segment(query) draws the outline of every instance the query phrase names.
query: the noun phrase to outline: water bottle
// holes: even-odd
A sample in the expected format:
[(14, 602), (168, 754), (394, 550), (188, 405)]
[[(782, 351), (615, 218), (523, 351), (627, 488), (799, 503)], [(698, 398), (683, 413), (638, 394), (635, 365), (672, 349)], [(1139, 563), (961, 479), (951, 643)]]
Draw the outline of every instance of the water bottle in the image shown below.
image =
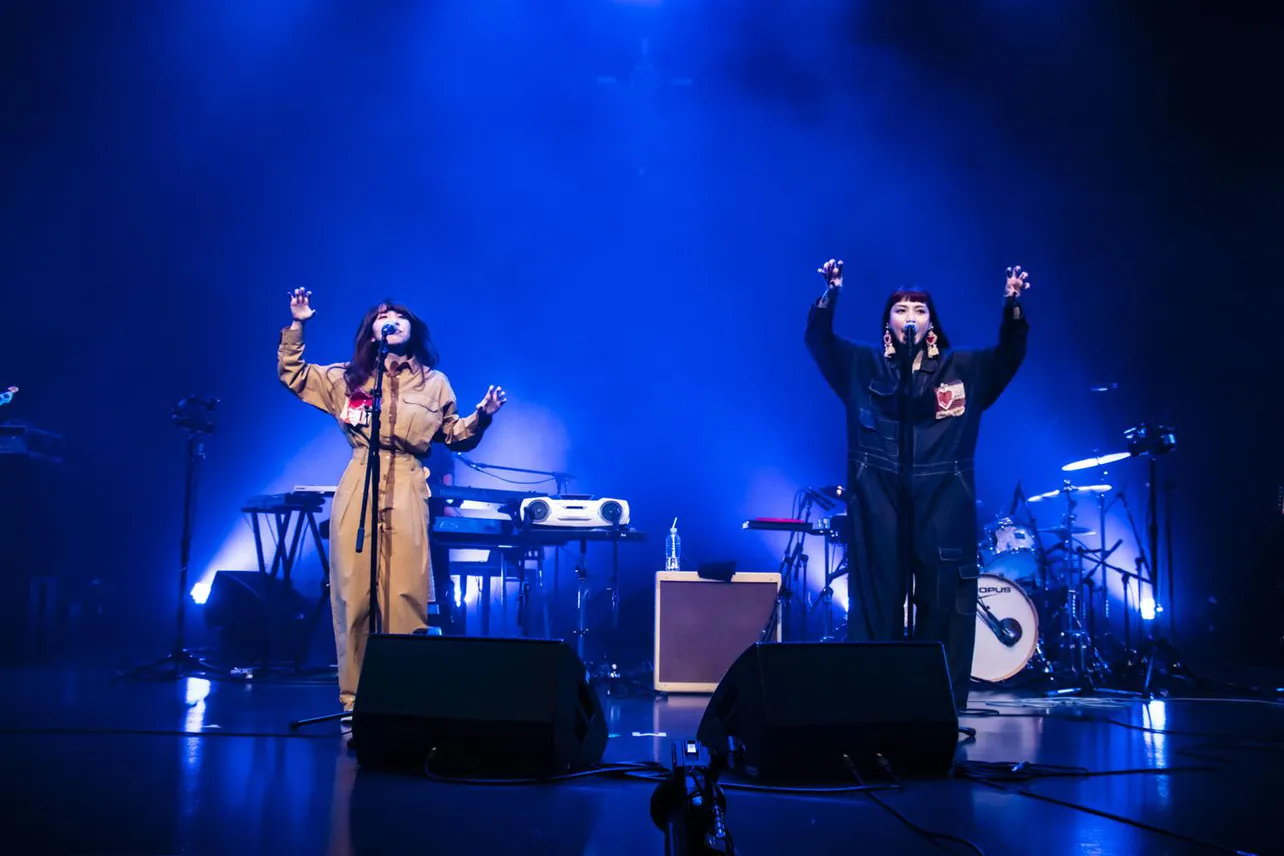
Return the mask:
[(680, 570), (680, 538), (678, 534), (676, 524), (677, 518), (675, 518), (666, 539), (665, 554), (666, 558), (665, 563), (665, 571), (675, 571)]

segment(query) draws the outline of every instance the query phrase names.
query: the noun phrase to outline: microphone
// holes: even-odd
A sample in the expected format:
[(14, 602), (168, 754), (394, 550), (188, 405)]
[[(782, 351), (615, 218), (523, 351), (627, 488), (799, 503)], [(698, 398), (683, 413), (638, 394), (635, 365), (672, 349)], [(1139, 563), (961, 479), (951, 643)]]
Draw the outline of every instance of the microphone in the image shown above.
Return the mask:
[(397, 332), (398, 328), (396, 324), (388, 323), (381, 328), (381, 337), (386, 340), (391, 335)]
[(907, 321), (903, 328), (903, 333), (904, 337), (903, 342), (904, 347), (903, 352), (906, 358), (911, 357), (915, 351), (916, 341), (916, 324), (912, 321)]

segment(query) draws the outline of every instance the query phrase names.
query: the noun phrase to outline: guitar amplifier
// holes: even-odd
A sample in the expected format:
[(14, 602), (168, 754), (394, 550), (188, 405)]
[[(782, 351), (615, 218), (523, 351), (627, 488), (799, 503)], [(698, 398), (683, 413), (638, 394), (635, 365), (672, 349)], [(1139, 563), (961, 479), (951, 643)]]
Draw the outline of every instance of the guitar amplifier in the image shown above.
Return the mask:
[[(729, 582), (701, 578), (696, 572), (664, 571), (656, 574), (654, 657), (654, 690), (666, 692), (712, 693), (733, 664), (746, 648), (762, 640), (761, 636), (772, 616), (781, 582), (780, 573), (735, 573)], [(781, 624), (777, 621), (774, 633), (766, 641), (781, 641)]]

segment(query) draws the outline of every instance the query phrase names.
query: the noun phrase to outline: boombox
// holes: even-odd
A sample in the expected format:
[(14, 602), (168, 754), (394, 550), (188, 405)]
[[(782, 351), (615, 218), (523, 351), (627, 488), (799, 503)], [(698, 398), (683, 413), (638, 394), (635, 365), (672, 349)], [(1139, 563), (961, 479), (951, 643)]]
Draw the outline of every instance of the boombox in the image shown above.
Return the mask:
[(535, 526), (589, 528), (625, 526), (629, 523), (629, 506), (627, 501), (608, 498), (570, 497), (531, 497), (522, 501), (520, 507), (520, 520)]

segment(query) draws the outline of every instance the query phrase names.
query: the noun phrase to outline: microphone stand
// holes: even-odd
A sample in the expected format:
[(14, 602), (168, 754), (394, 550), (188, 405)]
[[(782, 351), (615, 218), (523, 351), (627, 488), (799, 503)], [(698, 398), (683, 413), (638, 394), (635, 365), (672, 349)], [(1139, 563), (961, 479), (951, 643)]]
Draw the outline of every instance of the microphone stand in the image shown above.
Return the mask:
[(905, 639), (912, 641), (915, 633), (915, 617), (913, 601), (914, 583), (913, 575), (914, 533), (913, 469), (915, 453), (913, 413), (914, 361), (916, 346), (916, 326), (908, 323), (904, 329), (904, 336), (897, 349), (900, 372), (898, 386), (900, 485), (900, 505), (898, 517), (899, 566), (906, 593)]
[[(381, 335), (376, 366), (376, 379), (371, 407), (371, 423), (367, 458), (366, 477), (364, 481), (359, 527), (356, 534), (355, 549), (358, 554), (364, 552), (368, 517), (373, 517), (375, 525), (371, 528), (370, 549), (369, 634), (373, 636), (382, 632), (382, 618), (379, 614), (377, 592), (378, 579), (379, 535), (378, 521), (379, 513), (381, 422), (383, 385), (388, 353), (387, 330)], [(370, 508), (373, 494), (373, 509)]]
[[(379, 614), (377, 588), (378, 577), (379, 537), (378, 519), (379, 515), (381, 421), (383, 384), (389, 350), (387, 340), (388, 330), (381, 334), (375, 369), (375, 385), (372, 394), (370, 430), (369, 434), (366, 472), (363, 488), (360, 522), (355, 541), (356, 553), (362, 553), (366, 548), (367, 511), (376, 523), (370, 531), (369, 555), (370, 561), (369, 618), (368, 630), (370, 637), (382, 633), (382, 618)], [(337, 713), (329, 714), (292, 721), (289, 726), (293, 732), (306, 725), (341, 719), (351, 716), (351, 712), (342, 711)], [(430, 577), (427, 584), (432, 587), (433, 583)]]
[(189, 572), (196, 513), (196, 500), (201, 464), (206, 459), (205, 446), (208, 437), (215, 429), (214, 412), (219, 401), (215, 398), (198, 399), (193, 395), (179, 401), (172, 411), (172, 420), (186, 431), (187, 447), (180, 552), (177, 607), (173, 648), (167, 655), (153, 662), (136, 667), (116, 677), (112, 681), (139, 679), (177, 680), (194, 675), (225, 678), (229, 676), (223, 670), (215, 668), (185, 646), (186, 603), (190, 595)]
[(575, 479), (573, 475), (568, 473), (502, 466), (477, 462), (470, 459), (462, 453), (455, 452), (455, 457), (471, 468), (485, 474), (492, 470), (546, 476), (551, 478), (556, 482), (558, 496), (565, 494), (569, 482)]

